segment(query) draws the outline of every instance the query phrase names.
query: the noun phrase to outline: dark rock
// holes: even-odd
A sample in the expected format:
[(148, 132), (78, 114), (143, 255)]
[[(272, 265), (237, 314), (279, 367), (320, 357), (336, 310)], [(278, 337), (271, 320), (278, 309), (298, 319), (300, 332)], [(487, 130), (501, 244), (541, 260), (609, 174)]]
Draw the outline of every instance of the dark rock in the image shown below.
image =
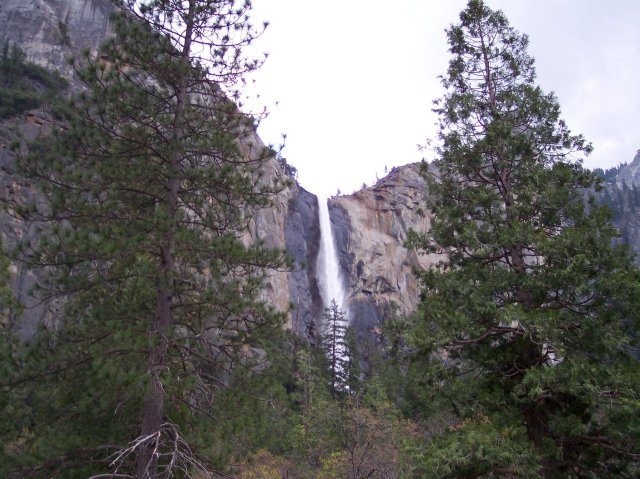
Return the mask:
[(346, 279), (350, 277), (350, 273), (354, 266), (354, 261), (355, 255), (351, 252), (349, 248), (352, 229), (352, 225), (347, 212), (337, 200), (329, 200), (329, 212), (332, 228), (335, 243), (342, 277)]
[(298, 193), (289, 200), (289, 209), (285, 224), (285, 245), (289, 255), (295, 260), (294, 269), (289, 274), (289, 294), (293, 309), (291, 316), (291, 328), (300, 334), (306, 334), (308, 325), (318, 320), (323, 313), (323, 306), (316, 274), (316, 265), (320, 242), (320, 229), (319, 225), (317, 197), (300, 187)]

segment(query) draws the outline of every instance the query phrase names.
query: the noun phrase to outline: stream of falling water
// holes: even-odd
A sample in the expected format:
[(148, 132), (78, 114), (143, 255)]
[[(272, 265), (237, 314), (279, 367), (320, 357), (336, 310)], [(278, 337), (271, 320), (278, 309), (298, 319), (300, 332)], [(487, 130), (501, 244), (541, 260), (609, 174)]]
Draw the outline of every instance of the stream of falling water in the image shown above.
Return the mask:
[(335, 246), (328, 207), (328, 200), (318, 198), (318, 203), (320, 230), (320, 235), (321, 239), (317, 265), (318, 277), (324, 307), (329, 307), (331, 300), (335, 300), (339, 308), (344, 312), (348, 319), (346, 307), (346, 297), (344, 285), (340, 272), (339, 261)]
[[(339, 260), (336, 250), (328, 207), (328, 200), (318, 198), (318, 205), (321, 241), (317, 265), (317, 272), (320, 285), (320, 290), (325, 308), (328, 308), (333, 300), (337, 303), (338, 307), (344, 314), (344, 322), (339, 326), (347, 326), (349, 321), (346, 305), (346, 293), (343, 280), (340, 273)], [(338, 342), (335, 352), (341, 361), (335, 366), (341, 381), (334, 376), (332, 380), (333, 388), (348, 391), (350, 387), (344, 382), (344, 364), (350, 360), (344, 341), (344, 336), (332, 339)], [(322, 327), (327, 325), (323, 323)]]

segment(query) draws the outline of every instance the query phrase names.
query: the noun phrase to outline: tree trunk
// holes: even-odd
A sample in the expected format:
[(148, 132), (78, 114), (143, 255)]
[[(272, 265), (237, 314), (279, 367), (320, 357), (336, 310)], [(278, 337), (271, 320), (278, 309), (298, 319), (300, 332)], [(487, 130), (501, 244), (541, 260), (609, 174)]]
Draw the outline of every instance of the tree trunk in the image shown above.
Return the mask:
[(166, 365), (166, 355), (168, 348), (168, 340), (166, 333), (171, 321), (171, 293), (166, 287), (160, 287), (157, 292), (156, 313), (154, 317), (152, 328), (152, 334), (158, 338), (158, 344), (151, 352), (149, 360), (149, 372), (152, 377), (147, 393), (142, 412), (143, 417), (142, 424), (141, 437), (148, 437), (138, 453), (136, 464), (136, 477), (143, 479), (155, 479), (157, 475), (158, 463), (158, 450), (164, 413), (164, 390), (160, 376)]
[[(547, 415), (544, 410), (544, 404), (539, 401), (535, 401), (523, 407), (522, 411), (529, 438), (538, 450), (542, 450), (544, 439), (548, 434), (549, 427)], [(527, 336), (522, 337), (522, 347), (516, 360), (517, 376), (525, 375), (526, 371), (539, 366), (543, 358), (542, 348), (535, 330), (530, 330)], [(525, 245), (518, 241), (510, 246), (511, 266), (519, 276), (523, 277), (527, 275), (527, 266), (525, 258)], [(505, 190), (505, 199), (506, 221), (510, 225), (519, 220), (513, 216), (513, 199), (511, 191), (511, 183), (505, 173), (501, 177)], [(526, 310), (532, 307), (532, 300), (530, 292), (525, 287), (519, 286), (516, 293), (518, 301)], [(548, 464), (542, 464), (546, 470)]]
[(190, 49), (193, 33), (195, 10), (197, 0), (190, 0), (188, 13), (185, 23), (184, 45), (181, 53), (182, 71), (176, 90), (176, 101), (172, 135), (174, 150), (168, 166), (167, 195), (165, 205), (169, 217), (166, 234), (160, 249), (160, 275), (158, 282), (156, 310), (151, 328), (151, 334), (158, 339), (158, 343), (151, 352), (149, 358), (150, 373), (152, 378), (143, 407), (141, 437), (151, 437), (156, 434), (156, 440), (147, 440), (139, 452), (136, 461), (136, 476), (140, 479), (156, 479), (158, 475), (158, 444), (160, 440), (164, 416), (164, 389), (160, 375), (167, 367), (166, 360), (169, 344), (168, 335), (172, 320), (172, 311), (175, 265), (175, 249), (181, 167), (180, 143), (182, 142), (185, 105), (188, 98), (187, 85), (188, 66), (190, 62)]

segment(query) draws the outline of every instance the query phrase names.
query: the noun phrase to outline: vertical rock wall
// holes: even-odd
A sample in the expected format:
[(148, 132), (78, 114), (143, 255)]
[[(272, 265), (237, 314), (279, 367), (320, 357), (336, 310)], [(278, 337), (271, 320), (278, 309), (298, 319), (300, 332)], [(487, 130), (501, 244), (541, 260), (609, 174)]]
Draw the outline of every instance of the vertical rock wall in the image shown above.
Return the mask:
[(338, 197), (331, 201), (331, 212), (341, 257), (341, 265), (348, 280), (350, 292), (350, 313), (353, 325), (360, 336), (376, 330), (384, 319), (399, 315), (406, 315), (414, 311), (419, 299), (419, 286), (413, 274), (413, 268), (428, 268), (439, 259), (435, 256), (420, 255), (404, 246), (409, 229), (424, 233), (428, 230), (430, 223), (424, 200), (426, 185), (419, 172), (419, 163), (392, 169), (389, 175), (370, 187), (351, 195)]
[(613, 214), (612, 223), (618, 228), (620, 235), (619, 241), (629, 244), (636, 256), (634, 261), (640, 266), (640, 150), (638, 150), (632, 162), (621, 167), (616, 176), (604, 185), (604, 189), (596, 194), (602, 199), (608, 197), (613, 204), (609, 204)]
[(308, 327), (322, 315), (323, 306), (319, 288), (316, 266), (320, 245), (320, 233), (317, 197), (300, 187), (297, 195), (291, 198), (285, 231), (285, 245), (287, 251), (294, 261), (293, 269), (289, 274), (289, 296), (292, 304), (291, 321), (292, 329), (301, 334), (306, 335)]
[[(8, 144), (20, 137), (30, 141), (50, 133), (50, 123), (45, 115), (38, 116), (33, 115), (9, 120), (0, 123), (0, 205), (4, 205), (6, 200), (10, 199), (21, 206), (29, 204), (39, 199), (35, 186), (19, 175), (9, 174), (13, 160), (7, 148)], [(32, 290), (38, 285), (38, 276), (23, 263), (14, 261), (11, 265), (11, 287), (17, 299), (24, 307), (24, 312), (21, 318), (15, 318), (13, 326), (22, 337), (31, 337), (36, 331), (39, 324), (53, 325), (55, 321), (54, 317), (57, 312), (57, 305), (48, 305), (43, 303), (33, 295)], [(0, 237), (6, 250), (10, 251), (16, 247), (19, 242), (37, 239), (37, 228), (42, 225), (28, 225), (18, 219), (10, 207), (0, 209)], [(37, 121), (32, 120), (37, 117)]]
[(110, 14), (115, 10), (110, 0), (0, 0), (0, 41), (2, 45), (7, 41), (19, 45), (27, 55), (27, 59), (46, 68), (59, 71), (66, 79), (73, 80), (73, 70), (69, 62), (72, 57), (80, 55), (85, 48), (96, 52), (98, 47), (110, 33)]
[[(71, 84), (69, 92), (77, 92), (81, 87), (68, 60), (88, 49), (96, 53), (99, 46), (111, 33), (109, 17), (114, 10), (110, 0), (0, 0), (0, 41), (18, 45), (25, 52), (27, 60), (61, 73)], [(289, 248), (296, 263), (294, 271), (271, 271), (268, 277), (263, 298), (279, 310), (288, 311), (291, 324), (302, 332), (310, 318), (320, 316), (322, 308), (315, 275), (315, 263), (318, 247), (317, 201), (314, 196), (293, 183), (274, 197), (272, 206), (253, 212), (249, 227), (243, 238), (245, 242), (261, 241), (269, 248)], [(37, 282), (37, 277), (22, 264), (14, 263), (12, 267), (12, 287), (27, 309), (16, 325), (24, 337), (32, 337), (38, 324), (52, 322), (57, 313), (41, 304), (30, 293)], [(0, 166), (7, 167), (13, 162), (6, 146), (16, 138), (14, 131), (19, 131), (26, 140), (47, 134), (49, 120), (45, 111), (33, 110), (0, 123)], [(34, 186), (24, 179), (7, 173), (8, 169), (0, 170), (0, 199), (11, 197), (25, 203), (38, 198)], [(20, 240), (38, 238), (34, 227), (24, 224), (7, 214), (0, 216), (0, 234), (7, 249), (12, 249)], [(251, 160), (262, 154), (264, 144), (255, 132), (250, 132), (240, 146), (247, 159)], [(281, 167), (275, 159), (266, 165), (261, 177), (264, 182), (272, 182), (285, 177)]]

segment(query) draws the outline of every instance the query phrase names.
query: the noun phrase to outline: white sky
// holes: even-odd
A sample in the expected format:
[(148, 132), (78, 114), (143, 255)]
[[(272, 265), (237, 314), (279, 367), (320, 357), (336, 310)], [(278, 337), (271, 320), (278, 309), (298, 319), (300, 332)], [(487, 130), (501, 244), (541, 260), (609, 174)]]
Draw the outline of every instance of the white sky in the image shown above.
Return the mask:
[[(299, 171), (299, 181), (305, 189), (322, 196), (352, 192), (384, 175), (385, 169), (430, 157), (429, 152), (419, 152), (417, 146), (435, 135), (436, 115), (431, 112), (431, 102), (444, 92), (436, 76), (445, 73), (450, 57), (443, 29), (457, 21), (459, 12), (467, 5), (464, 0), (254, 0), (254, 21), (270, 20), (270, 26), (256, 44), (259, 51), (269, 52), (268, 61), (256, 75), (255, 90), (261, 94), (259, 100), (271, 113), (260, 125), (259, 133), (266, 143), (280, 144), (283, 132), (287, 137), (283, 156)], [(536, 59), (538, 82), (544, 90), (556, 92), (567, 124), (573, 133), (581, 133), (595, 146), (595, 152), (584, 162), (587, 167), (609, 167), (632, 160), (640, 144), (640, 0), (485, 0), (491, 8), (503, 10), (513, 27), (530, 37), (529, 53)]]

